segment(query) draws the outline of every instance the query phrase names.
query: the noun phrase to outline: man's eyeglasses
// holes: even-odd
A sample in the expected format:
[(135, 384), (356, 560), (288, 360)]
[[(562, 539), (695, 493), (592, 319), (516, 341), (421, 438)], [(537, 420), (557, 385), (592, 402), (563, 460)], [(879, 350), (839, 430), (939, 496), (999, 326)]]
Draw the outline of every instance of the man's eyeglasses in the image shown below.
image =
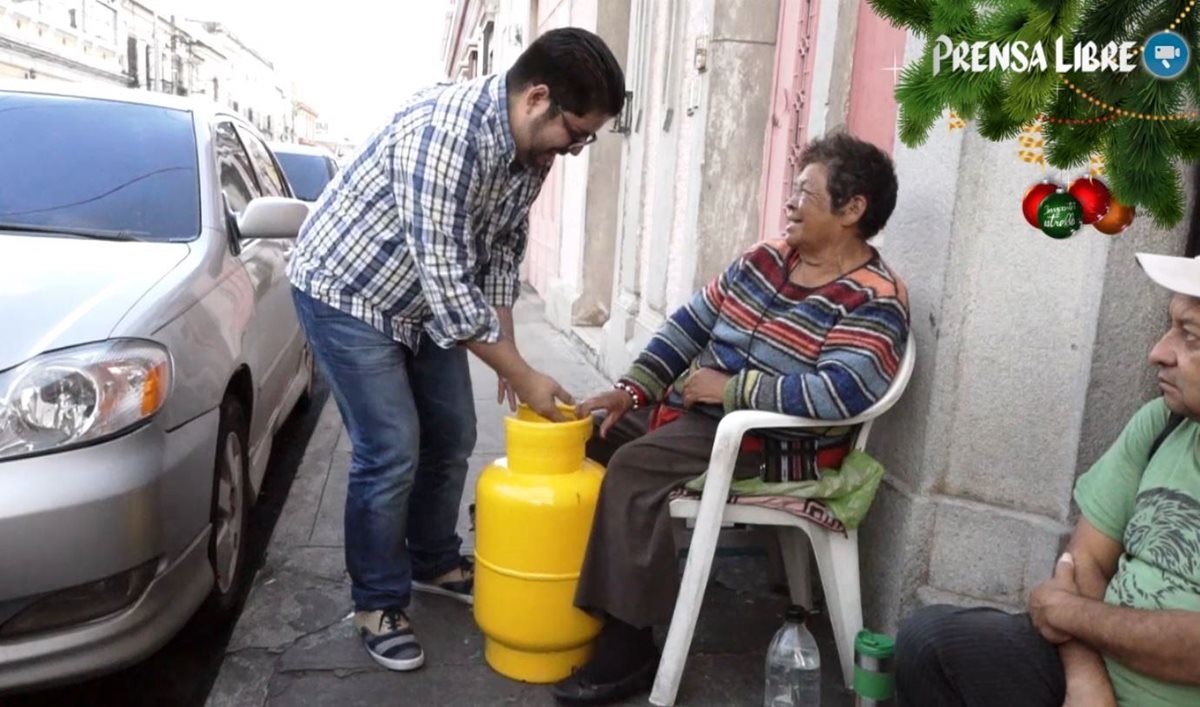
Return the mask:
[(583, 148), (595, 142), (598, 139), (596, 133), (579, 133), (574, 130), (567, 121), (565, 117), (565, 113), (560, 104), (552, 101), (552, 106), (559, 114), (562, 120), (562, 123), (571, 141), (569, 145), (563, 148), (559, 148), (557, 152), (562, 155), (570, 154), (577, 155), (581, 152)]

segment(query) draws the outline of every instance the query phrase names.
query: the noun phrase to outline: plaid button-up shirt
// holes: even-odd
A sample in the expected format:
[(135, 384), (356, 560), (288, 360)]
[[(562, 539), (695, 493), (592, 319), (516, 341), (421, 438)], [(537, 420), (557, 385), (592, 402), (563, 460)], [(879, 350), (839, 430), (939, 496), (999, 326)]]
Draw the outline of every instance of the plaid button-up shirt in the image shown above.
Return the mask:
[(520, 167), (516, 161), (516, 147), (511, 133), (504, 76), (489, 76), (462, 83), (437, 85), (412, 96), (386, 127), (375, 133), (325, 189), (302, 228), (287, 272), (291, 283), (312, 297), (374, 326), (385, 334), (415, 350), (424, 331), (441, 348), (472, 340), (496, 343), (501, 333), (494, 307), (511, 307), (519, 294), (519, 267), (528, 237), (528, 212), (540, 189), (547, 170)]

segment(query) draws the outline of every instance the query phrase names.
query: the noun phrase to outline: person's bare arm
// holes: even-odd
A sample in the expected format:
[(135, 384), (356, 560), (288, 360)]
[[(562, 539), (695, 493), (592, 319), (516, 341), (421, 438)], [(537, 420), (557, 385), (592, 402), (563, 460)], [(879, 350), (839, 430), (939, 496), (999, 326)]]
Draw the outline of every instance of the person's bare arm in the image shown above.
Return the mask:
[[(1104, 670), (1100, 656), (1107, 656), (1142, 674), (1167, 682), (1200, 685), (1200, 612), (1132, 609), (1103, 603), (1103, 592), (1115, 571), (1122, 550), (1119, 544), (1104, 535), (1082, 518), (1071, 542), (1071, 551), (1059, 561), (1054, 578), (1036, 588), (1030, 598), (1030, 613), (1036, 627), (1047, 639), (1061, 644), (1060, 653), (1067, 676), (1069, 697), (1073, 684), (1089, 690), (1098, 689), (1100, 671)], [(1105, 671), (1104, 682), (1111, 688)]]
[(1050, 604), (1047, 613), (1048, 622), (1058, 629), (1141, 674), (1170, 683), (1200, 686), (1200, 612), (1176, 610), (1143, 610), (1109, 605), (1101, 601), (1076, 595), (1065, 595)]
[[(1100, 532), (1085, 518), (1080, 517), (1068, 548), (1075, 562), (1074, 578), (1080, 595), (1091, 599), (1102, 600), (1117, 566), (1122, 550), (1121, 545)], [(1115, 698), (1101, 654), (1080, 640), (1073, 639), (1059, 645), (1059, 652), (1067, 682), (1068, 704), (1093, 705), (1115, 705)]]
[(468, 350), (477, 356), (493, 369), (501, 379), (508, 381), (519, 398), (541, 416), (554, 421), (562, 421), (567, 418), (556, 406), (555, 401), (573, 405), (574, 400), (554, 379), (533, 369), (521, 356), (512, 340), (503, 336), (495, 343), (487, 343), (480, 341), (468, 341), (464, 343)]
[[(508, 307), (498, 306), (495, 309), (500, 321), (502, 338), (512, 341), (515, 347), (515, 328), (512, 309)], [(515, 411), (517, 406), (517, 396), (512, 384), (504, 377), (497, 375), (497, 403), (502, 404), (507, 399), (510, 409)]]

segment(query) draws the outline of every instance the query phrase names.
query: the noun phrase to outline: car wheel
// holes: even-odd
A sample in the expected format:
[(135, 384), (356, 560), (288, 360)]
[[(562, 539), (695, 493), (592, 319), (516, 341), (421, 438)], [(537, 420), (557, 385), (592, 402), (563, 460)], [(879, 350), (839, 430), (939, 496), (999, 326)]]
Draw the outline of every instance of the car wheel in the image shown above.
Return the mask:
[(224, 399), (221, 406), (214, 474), (212, 501), (210, 513), (211, 531), (209, 546), (209, 561), (214, 574), (214, 585), (205, 611), (216, 620), (230, 619), (242, 597), (242, 589), (245, 583), (246, 550), (249, 512), (251, 507), (246, 417), (241, 403), (232, 397)]

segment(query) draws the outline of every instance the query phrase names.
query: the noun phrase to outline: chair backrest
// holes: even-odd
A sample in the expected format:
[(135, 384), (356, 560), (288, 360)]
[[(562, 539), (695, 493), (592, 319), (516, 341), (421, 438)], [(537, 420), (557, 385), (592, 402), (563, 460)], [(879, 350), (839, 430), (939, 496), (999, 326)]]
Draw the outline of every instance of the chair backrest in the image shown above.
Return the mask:
[(905, 347), (896, 376), (886, 392), (879, 400), (860, 416), (868, 418), (861, 425), (855, 435), (853, 448), (860, 451), (864, 450), (874, 421), (896, 404), (902, 396), (908, 385), (915, 367), (915, 339), (910, 329)]

